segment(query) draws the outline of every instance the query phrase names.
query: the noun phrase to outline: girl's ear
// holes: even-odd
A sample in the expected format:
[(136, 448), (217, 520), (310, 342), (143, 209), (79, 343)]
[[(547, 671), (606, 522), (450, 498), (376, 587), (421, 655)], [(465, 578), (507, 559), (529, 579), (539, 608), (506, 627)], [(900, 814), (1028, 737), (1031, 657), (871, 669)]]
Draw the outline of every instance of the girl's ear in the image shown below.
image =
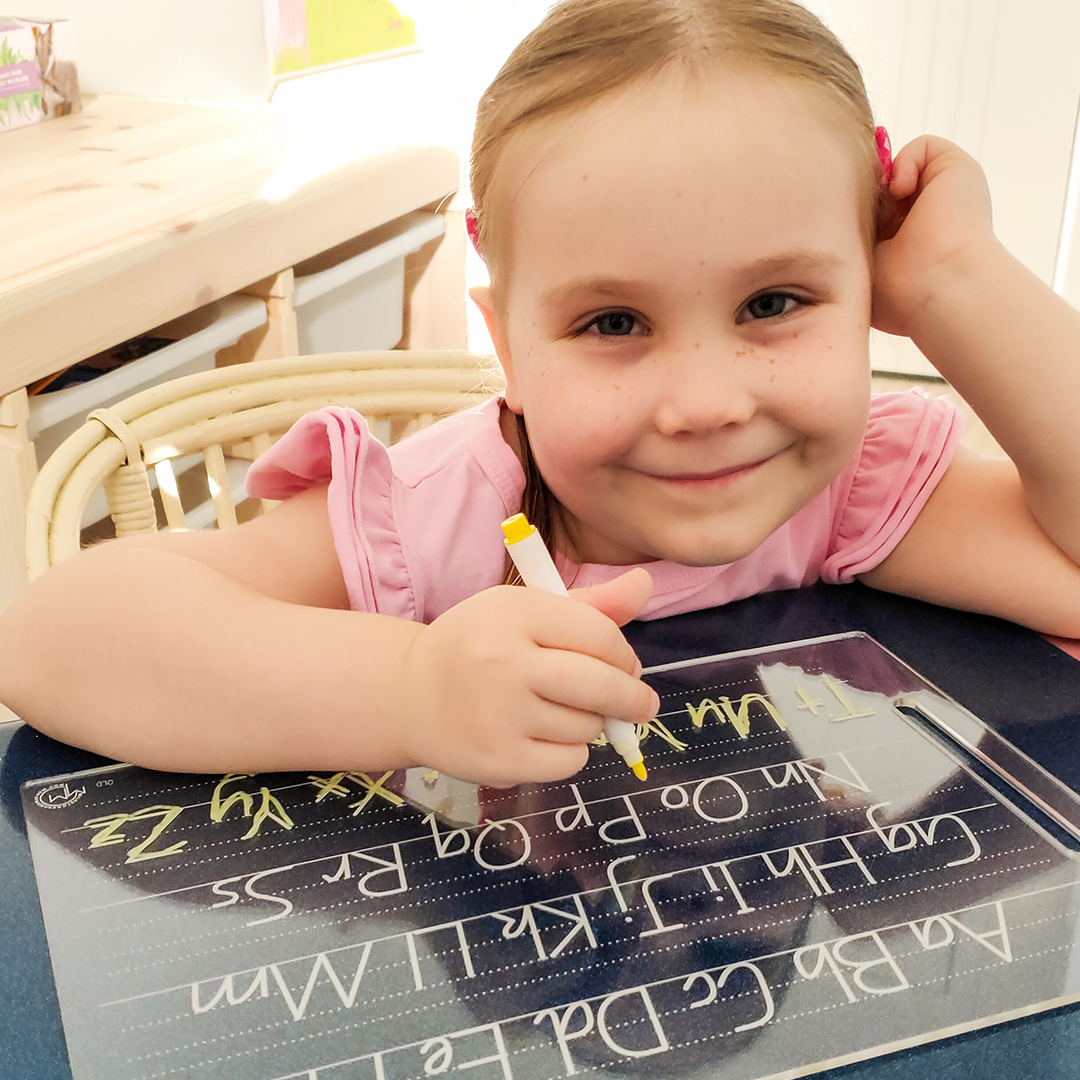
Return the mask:
[(474, 286), (469, 291), (470, 297), (480, 310), (483, 316), (497, 356), (505, 376), (506, 381), (505, 400), (511, 411), (520, 414), (522, 410), (518, 396), (512, 360), (501, 320), (494, 307), (489, 286)]

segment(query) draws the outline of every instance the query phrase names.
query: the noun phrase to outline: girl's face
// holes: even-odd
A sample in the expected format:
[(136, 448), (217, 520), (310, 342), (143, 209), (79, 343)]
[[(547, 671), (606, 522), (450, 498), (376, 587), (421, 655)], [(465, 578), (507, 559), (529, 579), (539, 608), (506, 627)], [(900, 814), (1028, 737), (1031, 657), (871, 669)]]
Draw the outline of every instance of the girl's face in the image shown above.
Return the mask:
[(670, 71), (559, 120), (530, 127), (505, 151), (496, 193), (501, 229), (496, 293), (478, 291), (507, 377), (508, 408), (524, 415), (534, 456), (547, 485), (565, 510), (564, 553), (577, 561), (626, 564), (663, 558), (690, 565), (722, 565), (746, 555), (825, 487), (859, 447), (869, 405), (870, 258), (861, 228), (863, 200), (853, 150), (824, 101), (790, 81), (750, 72), (713, 75), (694, 80)]

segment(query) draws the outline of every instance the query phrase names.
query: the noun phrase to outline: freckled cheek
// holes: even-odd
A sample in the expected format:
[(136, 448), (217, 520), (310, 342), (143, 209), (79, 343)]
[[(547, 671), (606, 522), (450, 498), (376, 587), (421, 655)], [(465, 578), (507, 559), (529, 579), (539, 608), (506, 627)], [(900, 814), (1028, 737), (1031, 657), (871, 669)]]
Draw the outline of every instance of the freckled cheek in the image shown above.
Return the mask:
[(787, 343), (785, 348), (775, 352), (780, 362), (788, 366), (802, 368), (810, 379), (825, 380), (858, 376), (864, 368), (868, 368), (868, 332), (859, 333), (845, 322), (839, 325), (826, 327), (814, 333), (801, 335)]
[(759, 379), (766, 384), (769, 398), (782, 406), (804, 410), (808, 403), (824, 397), (828, 392), (831, 381), (825, 368), (814, 351), (802, 349), (796, 352), (786, 353), (775, 350), (767, 350), (758, 368)]
[(620, 456), (634, 444), (636, 433), (630, 412), (624, 408), (617, 395), (599, 392), (582, 380), (566, 394), (546, 396), (543, 407), (532, 412), (526, 409), (531, 438), (538, 463), (544, 472), (545, 465), (554, 472), (569, 474), (577, 470), (597, 467)]
[(869, 368), (866, 350), (850, 340), (842, 341), (827, 336), (811, 340), (800, 339), (800, 349), (786, 353), (778, 350), (766, 353), (769, 362), (762, 365), (762, 376), (767, 392), (774, 404), (799, 421), (799, 426), (805, 431), (824, 430), (833, 428), (839, 418), (859, 414), (869, 394)]

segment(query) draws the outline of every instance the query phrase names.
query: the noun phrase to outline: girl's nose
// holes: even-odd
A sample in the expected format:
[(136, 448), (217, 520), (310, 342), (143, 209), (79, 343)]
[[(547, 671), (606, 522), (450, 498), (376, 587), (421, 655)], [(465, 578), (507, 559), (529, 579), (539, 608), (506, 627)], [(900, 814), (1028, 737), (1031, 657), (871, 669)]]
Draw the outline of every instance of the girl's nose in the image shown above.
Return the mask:
[(731, 425), (743, 425), (751, 419), (758, 406), (747, 365), (739, 363), (737, 358), (715, 348), (709, 349), (703, 342), (682, 351), (658, 372), (655, 423), (658, 430), (668, 436), (686, 433), (698, 434)]

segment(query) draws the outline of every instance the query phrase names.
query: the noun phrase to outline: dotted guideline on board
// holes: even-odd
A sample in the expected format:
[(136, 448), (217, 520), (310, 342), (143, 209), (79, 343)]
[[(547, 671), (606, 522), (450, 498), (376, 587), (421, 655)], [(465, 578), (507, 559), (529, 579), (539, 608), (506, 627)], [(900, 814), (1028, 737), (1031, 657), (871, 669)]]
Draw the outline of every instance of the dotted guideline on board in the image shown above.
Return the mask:
[(180, 1077), (258, 1080), (400, 1080), (464, 1073), (470, 1080), (544, 1080), (594, 1071), (749, 1080), (859, 1058), (1080, 997), (1080, 972), (1069, 958), (1078, 934), (1080, 872), (1073, 854), (954, 760), (893, 706), (899, 699), (942, 703), (933, 688), (863, 635), (840, 636), (655, 672), (663, 709), (643, 741), (650, 779), (640, 784), (608, 746), (596, 747), (585, 770), (565, 783), (478, 792), (479, 823), (465, 829), (403, 802), (401, 774), (325, 773), (197, 777), (114, 767), (24, 785), (24, 803), (74, 1080), (153, 1080)]

